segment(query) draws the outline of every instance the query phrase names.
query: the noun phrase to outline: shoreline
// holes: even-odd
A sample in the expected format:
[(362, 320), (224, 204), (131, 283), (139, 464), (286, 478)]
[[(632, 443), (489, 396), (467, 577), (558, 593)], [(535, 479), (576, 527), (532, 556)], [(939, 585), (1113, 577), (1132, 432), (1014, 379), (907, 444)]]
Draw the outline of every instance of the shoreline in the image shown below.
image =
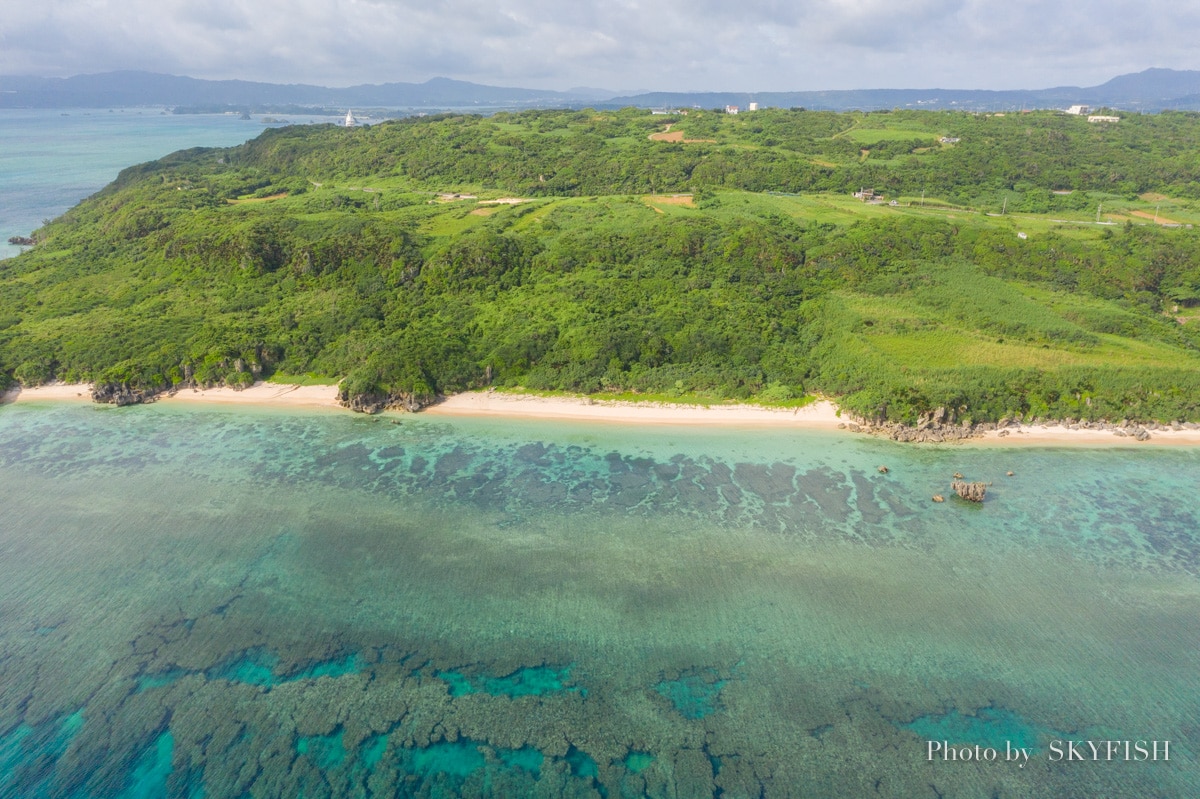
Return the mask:
[(989, 431), (973, 438), (964, 440), (963, 444), (993, 447), (1057, 446), (1084, 447), (1088, 448), (1121, 447), (1131, 448), (1163, 446), (1200, 446), (1200, 430), (1181, 430), (1161, 429), (1149, 431), (1151, 438), (1146, 441), (1138, 441), (1132, 436), (1118, 436), (1111, 431), (1091, 429), (1072, 430), (1061, 424), (1043, 426), (1039, 424), (1007, 427), (1003, 431), (997, 430)]
[[(337, 398), (337, 385), (306, 386), (259, 382), (248, 388), (239, 390), (227, 387), (201, 388), (183, 388), (171, 394), (161, 394), (153, 401), (165, 403), (192, 403), (302, 408), (322, 408), (343, 409)], [(12, 389), (0, 398), (0, 404), (37, 402), (42, 401), (91, 403), (91, 384), (70, 384), (54, 383), (37, 387)]]
[[(826, 399), (800, 408), (792, 409), (745, 405), (721, 405), (705, 406), (597, 400), (585, 397), (552, 397), (484, 391), (457, 394), (422, 410), (423, 415), (568, 420), (636, 424), (743, 427), (768, 427), (836, 431), (851, 435), (860, 435), (891, 441), (887, 436), (849, 431), (850, 418), (841, 418), (836, 404)], [(936, 446), (985, 446), (992, 447), (1051, 446), (1091, 447), (1200, 446), (1200, 430), (1154, 430), (1149, 441), (1137, 441), (1132, 436), (1120, 437), (1109, 431), (1090, 429), (1073, 430), (1060, 424), (1043, 426), (1039, 424), (1012, 426), (979, 434), (974, 437), (932, 444)]]
[[(478, 417), (577, 421), (615, 424), (800, 429), (852, 432), (844, 429), (850, 420), (841, 418), (836, 404), (824, 399), (799, 408), (775, 408), (737, 404), (709, 406), (598, 400), (586, 397), (550, 397), (489, 391), (455, 394), (419, 412), (432, 417)], [(1148, 442), (1115, 435), (1111, 431), (1039, 424), (1011, 426), (949, 443), (968, 446), (1005, 447), (1042, 446), (1092, 447), (1200, 446), (1200, 430), (1154, 429)], [(225, 387), (203, 389), (187, 388), (157, 397), (155, 402), (346, 410), (338, 401), (336, 385), (305, 386), (260, 382), (241, 391)], [(0, 397), (0, 405), (41, 401), (91, 403), (91, 385), (56, 383), (38, 387), (12, 389)]]
[(544, 397), (534, 395), (484, 391), (460, 393), (421, 410), (420, 414), (435, 416), (461, 416), (567, 420), (660, 425), (781, 427), (836, 430), (843, 422), (835, 405), (827, 400), (820, 400), (799, 408), (774, 408), (738, 404), (708, 406), (652, 402), (608, 401), (582, 397)]

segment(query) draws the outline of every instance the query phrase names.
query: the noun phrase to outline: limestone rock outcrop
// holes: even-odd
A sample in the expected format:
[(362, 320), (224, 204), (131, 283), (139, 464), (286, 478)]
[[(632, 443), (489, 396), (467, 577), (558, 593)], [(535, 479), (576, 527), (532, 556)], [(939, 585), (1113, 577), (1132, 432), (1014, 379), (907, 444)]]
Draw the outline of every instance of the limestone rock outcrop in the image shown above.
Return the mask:
[(952, 484), (952, 489), (963, 499), (974, 502), (983, 502), (985, 497), (987, 484), (980, 482), (969, 482), (956, 480)]

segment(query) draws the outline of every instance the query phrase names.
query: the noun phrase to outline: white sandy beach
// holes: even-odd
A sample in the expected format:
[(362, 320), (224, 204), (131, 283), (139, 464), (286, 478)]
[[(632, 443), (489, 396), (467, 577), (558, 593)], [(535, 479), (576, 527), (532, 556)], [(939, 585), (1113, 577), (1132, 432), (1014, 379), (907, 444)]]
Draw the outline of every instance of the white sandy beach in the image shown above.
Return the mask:
[[(780, 409), (738, 404), (703, 406), (679, 404), (595, 400), (584, 397), (550, 397), (490, 391), (457, 394), (420, 412), (430, 416), (473, 416), (569, 420), (627, 424), (800, 428), (834, 430), (850, 419), (839, 417), (836, 404), (824, 399), (798, 409)], [(1137, 442), (1132, 436), (1120, 437), (1109, 431), (1083, 429), (1073, 430), (1060, 426), (1023, 425), (1009, 428), (1006, 437), (996, 430), (958, 443), (969, 446), (1036, 446), (1137, 447), (1169, 445), (1200, 446), (1200, 430), (1152, 430), (1149, 442)], [(239, 390), (228, 388), (184, 389), (156, 400), (168, 403), (206, 403), (279, 407), (340, 409), (336, 385), (302, 386), (259, 382), (250, 388)], [(2, 403), (44, 401), (91, 402), (90, 384), (54, 384), (11, 391), (0, 399)]]
[(0, 404), (35, 401), (66, 401), (91, 402), (91, 384), (73, 384), (54, 383), (31, 388), (16, 388), (8, 390), (0, 399)]
[[(155, 401), (168, 403), (187, 402), (276, 406), (281, 407), (340, 408), (337, 398), (337, 387), (332, 385), (304, 386), (261, 382), (240, 391), (226, 387), (202, 389), (184, 388), (172, 395), (162, 395)], [(69, 384), (55, 383), (37, 387), (12, 390), (4, 396), (4, 402), (65, 401), (91, 402), (91, 386), (87, 384)]]
[[(703, 406), (656, 403), (612, 402), (570, 397), (546, 397), (496, 392), (470, 392), (453, 396), (421, 412), (430, 415), (563, 419), (638, 424), (714, 425), (820, 429), (835, 429), (850, 418), (839, 417), (837, 405), (827, 400), (821, 400), (799, 409), (778, 409), (747, 405), (725, 405)], [(1168, 444), (1200, 446), (1200, 430), (1154, 430), (1148, 443), (1136, 441), (1132, 436), (1120, 437), (1109, 431), (1080, 429), (1074, 430), (1060, 426), (1023, 425), (1009, 429), (1005, 437), (995, 430), (957, 443), (963, 445), (1024, 446), (1081, 446), (1104, 447), (1120, 446), (1139, 447)]]
[(182, 402), (266, 405), (282, 407), (339, 408), (337, 385), (315, 385), (305, 386), (260, 382), (248, 388), (239, 390), (225, 387), (200, 389), (184, 388), (172, 395), (162, 397), (159, 401), (171, 403)]
[(421, 412), (436, 416), (492, 416), (522, 418), (563, 419), (625, 423), (743, 426), (767, 426), (835, 429), (843, 420), (837, 416), (837, 407), (828, 401), (819, 401), (798, 409), (777, 409), (746, 405), (721, 405), (705, 406), (594, 400), (584, 397), (547, 397), (486, 391), (457, 394)]

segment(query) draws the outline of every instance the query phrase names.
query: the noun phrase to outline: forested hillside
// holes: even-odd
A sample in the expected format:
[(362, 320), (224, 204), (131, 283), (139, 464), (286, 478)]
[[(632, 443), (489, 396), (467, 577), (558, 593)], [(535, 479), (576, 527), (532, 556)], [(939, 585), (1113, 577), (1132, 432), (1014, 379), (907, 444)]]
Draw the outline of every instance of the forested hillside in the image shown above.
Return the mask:
[[(490, 385), (544, 390), (789, 401), (814, 392), (831, 395), (856, 414), (909, 422), (936, 406), (975, 422), (1019, 414), (1063, 418), (1200, 419), (1200, 249), (1192, 222), (1200, 223), (1200, 115), (1176, 113), (1129, 117), (1107, 124), (1059, 114), (988, 115), (908, 112), (856, 114), (771, 110), (733, 116), (708, 110), (666, 117), (632, 110), (409, 119), (366, 128), (298, 127), (270, 130), (240, 148), (188, 151), (126, 170), (115, 183), (36, 233), (37, 247), (0, 265), (0, 381), (96, 381), (101, 397), (128, 402), (184, 384), (247, 384), (264, 375), (340, 378), (344, 397), (358, 407), (425, 404), (441, 394)], [(850, 196), (870, 188), (882, 203)]]

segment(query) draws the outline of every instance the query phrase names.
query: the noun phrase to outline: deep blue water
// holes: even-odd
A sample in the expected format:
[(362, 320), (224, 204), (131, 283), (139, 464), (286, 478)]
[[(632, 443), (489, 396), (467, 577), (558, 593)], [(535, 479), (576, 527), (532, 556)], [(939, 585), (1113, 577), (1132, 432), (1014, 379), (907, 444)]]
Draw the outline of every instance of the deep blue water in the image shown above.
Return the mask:
[[(116, 178), (120, 170), (131, 165), (160, 158), (172, 152), (193, 147), (219, 147), (239, 144), (258, 135), (266, 126), (261, 115), (245, 121), (234, 115), (172, 115), (159, 108), (135, 108), (131, 109), (0, 109), (0, 259), (17, 255), (22, 249), (7, 243), (11, 236), (27, 236), (46, 220), (57, 217)], [(332, 120), (304, 115), (288, 120), (297, 123)]]
[[(666, 428), (185, 408), (165, 404), (127, 409), (67, 404), (0, 406), (0, 797), (99, 797), (720, 796), (1185, 796), (1200, 793), (1200, 505), (1200, 454), (1188, 448), (1077, 450), (987, 447), (915, 447), (831, 433)], [(1170, 739), (1168, 762), (1056, 763), (1048, 755), (1058, 739)], [(927, 761), (929, 742), (1031, 749), (1029, 765)], [(930, 500), (957, 472), (994, 483), (983, 506)]]

